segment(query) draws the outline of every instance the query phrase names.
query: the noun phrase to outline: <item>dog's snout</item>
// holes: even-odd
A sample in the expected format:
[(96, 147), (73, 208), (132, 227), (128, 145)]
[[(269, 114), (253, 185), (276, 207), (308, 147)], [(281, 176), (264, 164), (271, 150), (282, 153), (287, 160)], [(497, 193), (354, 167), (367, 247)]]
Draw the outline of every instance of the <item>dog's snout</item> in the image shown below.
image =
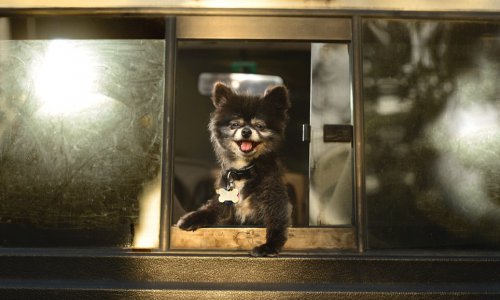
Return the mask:
[(242, 129), (241, 133), (242, 137), (246, 139), (247, 139), (248, 137), (249, 139), (252, 134), (252, 130), (250, 128), (246, 127)]

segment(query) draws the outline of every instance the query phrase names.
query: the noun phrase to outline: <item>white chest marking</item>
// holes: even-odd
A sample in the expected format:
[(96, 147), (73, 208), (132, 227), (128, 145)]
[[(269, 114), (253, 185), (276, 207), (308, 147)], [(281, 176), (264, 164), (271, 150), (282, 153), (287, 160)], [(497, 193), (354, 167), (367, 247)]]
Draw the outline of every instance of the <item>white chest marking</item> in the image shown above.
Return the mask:
[(245, 185), (246, 181), (247, 180), (235, 180), (234, 182), (235, 188), (239, 190), (240, 191), (242, 191)]
[(254, 214), (254, 209), (250, 206), (251, 201), (250, 197), (246, 198), (235, 205), (235, 216), (238, 221), (242, 224), (246, 222), (246, 221), (249, 217), (252, 218)]

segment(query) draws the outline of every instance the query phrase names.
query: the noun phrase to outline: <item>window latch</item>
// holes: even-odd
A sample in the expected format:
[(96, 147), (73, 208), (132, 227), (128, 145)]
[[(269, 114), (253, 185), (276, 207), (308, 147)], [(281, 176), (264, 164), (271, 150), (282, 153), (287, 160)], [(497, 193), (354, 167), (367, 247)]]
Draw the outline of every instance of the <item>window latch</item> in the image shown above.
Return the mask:
[(302, 124), (302, 142), (310, 142), (311, 138), (311, 128), (310, 124)]
[(323, 127), (323, 141), (326, 143), (338, 142), (339, 143), (352, 143), (353, 139), (353, 125), (339, 125), (325, 124)]

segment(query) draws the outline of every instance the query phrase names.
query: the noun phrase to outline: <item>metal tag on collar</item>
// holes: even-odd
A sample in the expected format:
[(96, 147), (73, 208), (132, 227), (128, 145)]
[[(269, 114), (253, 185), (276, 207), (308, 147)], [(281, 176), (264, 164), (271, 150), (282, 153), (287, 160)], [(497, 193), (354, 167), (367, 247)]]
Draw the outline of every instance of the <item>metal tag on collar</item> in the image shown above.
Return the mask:
[(226, 205), (230, 205), (238, 203), (240, 199), (239, 191), (236, 187), (230, 190), (226, 190), (225, 188), (220, 188), (216, 190), (216, 192), (219, 196), (218, 201), (225, 204)]
[(226, 190), (229, 191), (233, 190), (235, 186), (233, 177), (232, 176), (232, 171), (228, 171), (226, 181)]

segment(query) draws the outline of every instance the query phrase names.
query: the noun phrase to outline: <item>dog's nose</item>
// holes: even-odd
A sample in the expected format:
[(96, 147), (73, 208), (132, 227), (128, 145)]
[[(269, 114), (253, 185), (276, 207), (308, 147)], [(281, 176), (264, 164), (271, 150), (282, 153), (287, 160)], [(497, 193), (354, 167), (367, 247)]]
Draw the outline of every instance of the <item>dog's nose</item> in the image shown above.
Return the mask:
[(243, 128), (241, 133), (242, 137), (246, 139), (247, 139), (248, 137), (249, 139), (252, 134), (252, 130), (250, 128), (244, 127), (246, 128)]

